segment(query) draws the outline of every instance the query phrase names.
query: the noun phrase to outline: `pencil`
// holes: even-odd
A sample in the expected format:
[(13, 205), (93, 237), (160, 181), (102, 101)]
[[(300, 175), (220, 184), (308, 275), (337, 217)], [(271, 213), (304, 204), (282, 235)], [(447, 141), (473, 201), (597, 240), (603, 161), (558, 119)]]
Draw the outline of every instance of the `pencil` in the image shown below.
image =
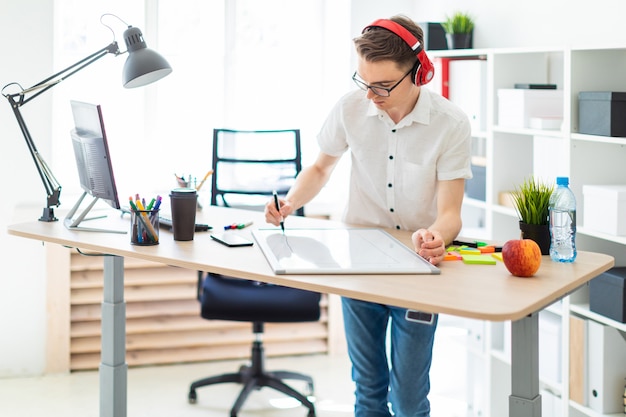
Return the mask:
[(212, 175), (214, 171), (212, 169), (208, 171), (202, 180), (198, 186), (197, 184), (196, 191), (199, 191), (203, 185), (210, 175)]

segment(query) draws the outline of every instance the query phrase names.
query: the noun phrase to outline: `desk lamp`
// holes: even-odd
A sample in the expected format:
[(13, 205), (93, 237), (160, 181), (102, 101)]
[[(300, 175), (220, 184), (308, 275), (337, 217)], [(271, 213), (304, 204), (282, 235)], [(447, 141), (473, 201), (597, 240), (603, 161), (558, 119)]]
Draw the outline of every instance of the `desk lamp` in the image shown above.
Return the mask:
[[(61, 187), (46, 162), (38, 151), (19, 109), (38, 96), (77, 72), (108, 54), (121, 55), (118, 45), (115, 39), (115, 32), (108, 26), (102, 22), (102, 18), (107, 15), (115, 17), (128, 26), (123, 35), (129, 55), (125, 63), (122, 76), (123, 87), (132, 88), (143, 86), (159, 80), (172, 72), (171, 66), (161, 55), (147, 48), (141, 30), (128, 24), (118, 17), (110, 14), (103, 14), (101, 18), (101, 23), (112, 31), (114, 39), (112, 43), (61, 71), (25, 89), (15, 82), (10, 83), (3, 87), (2, 95), (8, 99), (38, 171), (47, 193), (47, 204), (39, 221), (51, 222), (59, 220), (54, 216), (54, 207), (59, 207)], [(19, 87), (19, 91), (12, 93), (4, 93), (11, 86)]]

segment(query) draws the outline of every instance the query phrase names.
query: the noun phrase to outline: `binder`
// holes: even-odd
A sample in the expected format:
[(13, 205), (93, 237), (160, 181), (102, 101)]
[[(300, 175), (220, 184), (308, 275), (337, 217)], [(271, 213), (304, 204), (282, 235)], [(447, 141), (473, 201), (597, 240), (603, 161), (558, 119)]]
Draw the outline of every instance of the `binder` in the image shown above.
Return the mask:
[(472, 132), (475, 135), (480, 132), (484, 132), (486, 128), (487, 102), (487, 61), (483, 59), (453, 59), (448, 62), (448, 89), (447, 96), (450, 101), (458, 105), (467, 115), (470, 121)]
[(573, 316), (570, 316), (570, 323), (569, 346), (570, 352), (569, 375), (569, 387), (570, 399), (583, 406), (587, 406), (587, 389), (585, 385), (587, 379), (585, 373), (587, 330), (587, 320)]
[(587, 368), (588, 382), (587, 386), (588, 406), (593, 410), (601, 414), (623, 413), (624, 378), (626, 377), (626, 341), (618, 329), (588, 320), (588, 345)]
[(449, 98), (449, 66), (450, 58), (441, 57), (437, 57), (432, 60), (434, 68), (434, 74), (433, 78), (430, 83), (426, 84), (425, 86), (436, 93), (441, 95), (446, 98)]

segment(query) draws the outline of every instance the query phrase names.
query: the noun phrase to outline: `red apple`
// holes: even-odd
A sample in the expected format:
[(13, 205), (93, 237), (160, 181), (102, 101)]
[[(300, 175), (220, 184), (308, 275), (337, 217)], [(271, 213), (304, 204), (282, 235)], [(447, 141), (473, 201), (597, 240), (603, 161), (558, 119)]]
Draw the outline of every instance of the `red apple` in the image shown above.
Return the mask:
[(505, 266), (512, 275), (520, 277), (530, 277), (534, 275), (540, 267), (541, 261), (541, 251), (538, 245), (535, 241), (528, 239), (518, 239), (507, 241), (502, 248), (502, 256)]

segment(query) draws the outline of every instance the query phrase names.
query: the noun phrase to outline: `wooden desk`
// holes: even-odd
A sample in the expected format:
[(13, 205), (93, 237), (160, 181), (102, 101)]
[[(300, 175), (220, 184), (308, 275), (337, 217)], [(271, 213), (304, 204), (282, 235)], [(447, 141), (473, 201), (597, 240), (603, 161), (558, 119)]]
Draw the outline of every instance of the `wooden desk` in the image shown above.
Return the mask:
[[(614, 259), (609, 255), (581, 251), (573, 264), (554, 263), (546, 256), (534, 278), (517, 278), (510, 275), (502, 263), (491, 265), (468, 265), (454, 261), (442, 263), (440, 275), (274, 275), (257, 245), (233, 249), (212, 241), (207, 233), (197, 233), (193, 242), (175, 242), (169, 232), (161, 231), (160, 245), (143, 247), (130, 245), (130, 235), (125, 235), (66, 230), (62, 222), (49, 223), (34, 221), (10, 226), (9, 234), (110, 255), (104, 257), (104, 290), (102, 310), (102, 355), (100, 369), (100, 417), (126, 417), (127, 368), (125, 357), (125, 310), (123, 278), (125, 257), (142, 259), (195, 270), (203, 270), (239, 277), (414, 309), (491, 321), (512, 321), (512, 391), (509, 402), (509, 416), (514, 417), (537, 417), (541, 415), (541, 398), (539, 394), (538, 354), (538, 311), (563, 297), (614, 265)], [(268, 227), (261, 213), (207, 206), (202, 213), (202, 220), (214, 226), (217, 231), (224, 225), (243, 219), (254, 219), (253, 227), (231, 232), (251, 237), (250, 230), (254, 227)], [(340, 223), (317, 219), (289, 217), (286, 227), (348, 227)], [(128, 227), (130, 220), (115, 215), (94, 222), (94, 226), (116, 229)], [(391, 234), (410, 246), (410, 232), (390, 230)]]

